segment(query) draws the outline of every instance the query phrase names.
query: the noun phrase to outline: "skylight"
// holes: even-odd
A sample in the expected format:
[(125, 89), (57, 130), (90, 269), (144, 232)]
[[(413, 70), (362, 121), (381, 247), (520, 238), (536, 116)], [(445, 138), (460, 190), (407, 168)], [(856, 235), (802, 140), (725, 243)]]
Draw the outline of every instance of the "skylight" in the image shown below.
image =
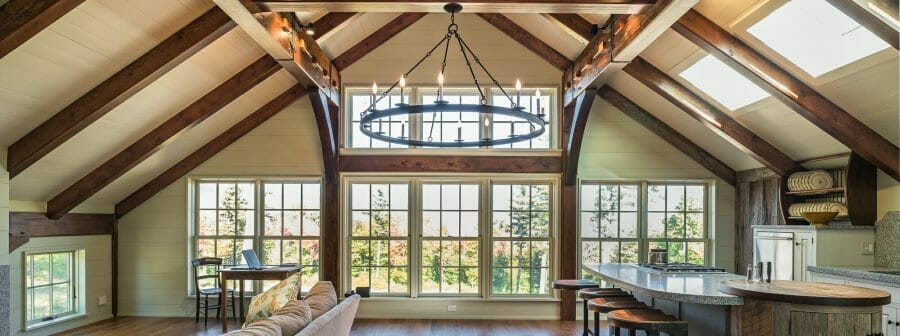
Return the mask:
[(707, 55), (680, 73), (680, 76), (705, 93), (731, 110), (735, 110), (766, 97), (768, 93), (734, 70), (711, 55)]
[(751, 27), (747, 31), (774, 50), (811, 75), (816, 77), (889, 47), (889, 45), (836, 8), (822, 0), (792, 0), (777, 9)]

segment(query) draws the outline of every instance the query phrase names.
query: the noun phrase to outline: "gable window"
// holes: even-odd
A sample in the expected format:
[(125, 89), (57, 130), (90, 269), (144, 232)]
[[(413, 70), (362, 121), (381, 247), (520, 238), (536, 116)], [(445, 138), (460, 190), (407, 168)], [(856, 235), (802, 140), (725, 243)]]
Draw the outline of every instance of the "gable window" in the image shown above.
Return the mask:
[(772, 49), (809, 74), (816, 77), (890, 47), (889, 45), (857, 22), (826, 2), (818, 0), (793, 0), (787, 2), (746, 30), (748, 32)]
[[(221, 258), (225, 266), (246, 264), (241, 251), (253, 248), (264, 265), (296, 264), (301, 266), (301, 290), (306, 291), (319, 280), (321, 188), (318, 179), (273, 180), (197, 180), (193, 185), (194, 209), (193, 213), (192, 258), (207, 257)], [(278, 281), (259, 282), (247, 281), (244, 287), (254, 291), (261, 291)], [(211, 269), (204, 269), (200, 272), (211, 272)], [(228, 288), (237, 288), (232, 283)]]
[(729, 109), (733, 111), (769, 96), (764, 90), (724, 63), (711, 55), (706, 55), (689, 67), (682, 71), (679, 75), (709, 96)]
[[(479, 113), (446, 111), (441, 113), (427, 113), (408, 116), (395, 116), (380, 123), (373, 123), (374, 130), (384, 132), (392, 136), (404, 136), (424, 141), (430, 138), (436, 141), (452, 142), (460, 137), (467, 139), (502, 138), (517, 134), (521, 135), (531, 131), (527, 122), (500, 115), (484, 116)], [(545, 133), (535, 139), (494, 147), (498, 148), (531, 149), (553, 149), (556, 131), (553, 126), (556, 119), (556, 90), (552, 88), (540, 88), (541, 98), (536, 98), (537, 88), (523, 88), (520, 101), (525, 110), (536, 113), (542, 109), (546, 116), (547, 125)], [(385, 142), (368, 137), (359, 130), (361, 115), (371, 104), (371, 89), (358, 87), (345, 89), (349, 116), (345, 135), (350, 148), (380, 149), (384, 148), (397, 149), (410, 147)], [(462, 88), (445, 88), (443, 98), (451, 104), (478, 104), (482, 100), (476, 89)], [(416, 87), (406, 86), (403, 102), (414, 104), (431, 104), (437, 100), (437, 89), (430, 87)], [(484, 87), (487, 104), (506, 107), (512, 106), (510, 100), (497, 89)], [(376, 104), (376, 109), (386, 109), (400, 102), (400, 95), (393, 92)], [(435, 149), (426, 145), (424, 148)], [(489, 120), (484, 123), (485, 116)]]
[(24, 274), (25, 318), (27, 329), (34, 328), (70, 317), (78, 313), (82, 305), (78, 300), (78, 272), (80, 259), (78, 251), (60, 251), (62, 252), (30, 253), (25, 254)]

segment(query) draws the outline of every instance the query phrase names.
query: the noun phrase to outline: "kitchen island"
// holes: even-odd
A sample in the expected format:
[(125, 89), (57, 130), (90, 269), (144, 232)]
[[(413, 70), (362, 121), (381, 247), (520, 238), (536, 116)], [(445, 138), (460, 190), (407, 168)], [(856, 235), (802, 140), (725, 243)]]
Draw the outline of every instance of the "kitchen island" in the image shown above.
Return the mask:
[(744, 301), (742, 297), (719, 292), (722, 281), (746, 279), (740, 275), (725, 273), (704, 273), (670, 274), (650, 271), (633, 264), (624, 264), (611, 263), (603, 264), (584, 265), (585, 269), (602, 279), (609, 284), (630, 291), (638, 299), (652, 306), (689, 323), (689, 335), (730, 335), (729, 323), (732, 307), (742, 305)]

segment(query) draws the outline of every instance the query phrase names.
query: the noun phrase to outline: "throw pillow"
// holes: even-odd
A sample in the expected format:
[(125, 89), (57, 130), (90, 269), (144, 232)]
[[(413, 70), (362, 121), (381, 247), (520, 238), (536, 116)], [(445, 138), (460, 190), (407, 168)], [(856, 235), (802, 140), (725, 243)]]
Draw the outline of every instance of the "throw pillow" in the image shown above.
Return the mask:
[(246, 320), (244, 325), (246, 326), (257, 320), (263, 319), (269, 317), (286, 304), (297, 296), (300, 288), (300, 274), (297, 273), (279, 283), (268, 290), (256, 296), (252, 299), (247, 311)]
[(333, 284), (329, 281), (320, 281), (313, 286), (304, 298), (304, 300), (308, 302), (312, 312), (312, 317), (314, 320), (337, 305), (337, 296)]
[(267, 319), (273, 321), (280, 326), (283, 335), (294, 335), (308, 325), (313, 319), (310, 307), (305, 300), (291, 300), (280, 309)]

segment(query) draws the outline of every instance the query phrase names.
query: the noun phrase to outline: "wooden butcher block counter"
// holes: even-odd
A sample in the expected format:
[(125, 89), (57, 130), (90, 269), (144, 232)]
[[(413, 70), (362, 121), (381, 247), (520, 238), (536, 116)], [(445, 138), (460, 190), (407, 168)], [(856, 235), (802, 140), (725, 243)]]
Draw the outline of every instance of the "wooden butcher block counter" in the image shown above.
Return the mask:
[(882, 335), (882, 306), (890, 302), (890, 293), (878, 290), (853, 286), (823, 283), (790, 281), (774, 281), (770, 283), (756, 283), (739, 280), (728, 280), (721, 283), (719, 291), (744, 298), (744, 305), (732, 307), (730, 326), (731, 335), (755, 335), (828, 336), (859, 336)]

